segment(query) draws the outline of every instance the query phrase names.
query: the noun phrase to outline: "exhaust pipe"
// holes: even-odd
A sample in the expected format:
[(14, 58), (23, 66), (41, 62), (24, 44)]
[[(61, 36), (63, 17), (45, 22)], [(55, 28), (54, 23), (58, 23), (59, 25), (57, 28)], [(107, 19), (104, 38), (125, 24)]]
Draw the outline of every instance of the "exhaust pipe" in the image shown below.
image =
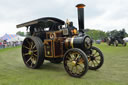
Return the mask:
[(79, 28), (79, 32), (82, 32), (83, 34), (84, 26), (84, 9), (85, 5), (83, 4), (79, 4), (75, 7), (77, 7), (78, 13), (78, 20)]

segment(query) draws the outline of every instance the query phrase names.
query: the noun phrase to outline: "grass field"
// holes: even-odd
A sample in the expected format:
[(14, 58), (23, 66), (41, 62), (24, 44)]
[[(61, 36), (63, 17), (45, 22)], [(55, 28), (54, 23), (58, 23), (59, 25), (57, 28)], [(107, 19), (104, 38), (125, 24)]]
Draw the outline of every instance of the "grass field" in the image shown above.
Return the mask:
[(0, 85), (128, 85), (128, 46), (126, 47), (118, 46), (120, 47), (108, 46), (105, 44), (101, 44), (99, 45), (94, 45), (101, 49), (104, 55), (104, 63), (102, 67), (98, 70), (97, 71), (93, 71), (89, 70), (86, 75), (79, 79), (80, 78), (74, 78), (69, 76), (64, 69), (63, 64), (54, 64), (45, 61), (41, 68), (36, 70), (27, 68), (24, 64), (22, 60), (21, 53), (21, 49), (20, 47), (12, 48), (8, 48), (1, 50), (0, 51)]

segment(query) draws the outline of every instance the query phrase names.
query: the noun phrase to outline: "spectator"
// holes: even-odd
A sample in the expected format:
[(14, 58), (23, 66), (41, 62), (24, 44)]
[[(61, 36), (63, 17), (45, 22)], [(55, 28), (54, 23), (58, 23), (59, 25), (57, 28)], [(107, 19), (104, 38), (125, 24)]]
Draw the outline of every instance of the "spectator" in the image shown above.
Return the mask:
[(7, 46), (7, 41), (5, 39), (3, 42), (3, 48), (6, 48)]
[(3, 46), (2, 45), (2, 42), (0, 42), (0, 50)]

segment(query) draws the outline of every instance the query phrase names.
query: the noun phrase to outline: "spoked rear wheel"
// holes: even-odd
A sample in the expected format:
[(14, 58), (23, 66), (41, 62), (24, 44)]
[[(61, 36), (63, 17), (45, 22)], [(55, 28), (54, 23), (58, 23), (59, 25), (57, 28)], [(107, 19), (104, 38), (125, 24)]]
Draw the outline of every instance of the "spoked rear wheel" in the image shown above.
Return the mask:
[(65, 53), (64, 58), (64, 65), (65, 69), (70, 76), (77, 77), (82, 77), (88, 70), (88, 60), (86, 55), (82, 50), (75, 48), (71, 48), (73, 49), (70, 49)]
[(108, 43), (106, 44), (110, 46), (112, 44), (110, 43), (111, 39), (109, 38), (108, 37), (106, 42)]
[(104, 59), (102, 52), (100, 51), (101, 50), (93, 46), (90, 50), (91, 50), (91, 53), (92, 54), (88, 55), (89, 69), (92, 70), (97, 70), (98, 69), (103, 65)]
[(44, 49), (43, 51), (44, 47), (43, 49), (43, 43), (40, 38), (36, 37), (29, 37), (25, 38), (25, 40), (23, 41), (22, 48), (22, 57), (24, 62), (27, 67), (35, 69), (36, 68), (40, 67), (44, 60)]
[(116, 46), (118, 46), (118, 41), (116, 39), (114, 42), (114, 46), (118, 47)]

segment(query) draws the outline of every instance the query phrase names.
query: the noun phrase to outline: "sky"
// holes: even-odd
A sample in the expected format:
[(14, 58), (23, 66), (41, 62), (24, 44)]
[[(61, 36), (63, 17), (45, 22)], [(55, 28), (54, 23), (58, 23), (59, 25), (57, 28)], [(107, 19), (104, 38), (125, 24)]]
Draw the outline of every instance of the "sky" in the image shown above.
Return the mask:
[(4, 35), (6, 33), (10, 34), (14, 34), (18, 31), (26, 31), (26, 28), (21, 28), (17, 29), (15, 25), (19, 24), (36, 19), (44, 17), (56, 17), (66, 21), (66, 19), (69, 19), (69, 21), (73, 21), (75, 27), (78, 27), (77, 10), (75, 6), (80, 3), (82, 3), (86, 5), (84, 12), (85, 28), (96, 29), (106, 31), (110, 31), (115, 29), (120, 30), (123, 28), (128, 32), (128, 0), (0, 0), (0, 27), (1, 31), (0, 32), (0, 36)]

